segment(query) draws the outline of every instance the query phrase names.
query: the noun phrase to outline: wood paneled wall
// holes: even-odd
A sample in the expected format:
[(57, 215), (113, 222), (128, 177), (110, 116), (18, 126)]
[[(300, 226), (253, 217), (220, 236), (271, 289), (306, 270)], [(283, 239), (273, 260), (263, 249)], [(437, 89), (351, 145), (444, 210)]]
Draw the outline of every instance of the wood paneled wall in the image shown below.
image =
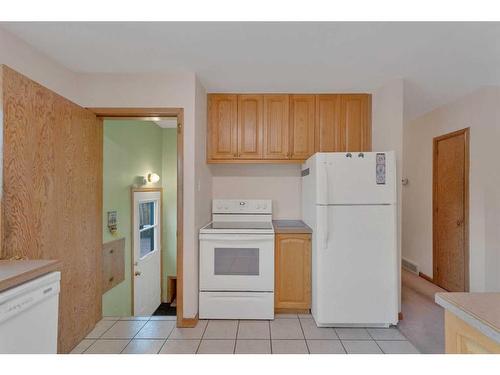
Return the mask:
[(25, 256), (31, 259), (57, 259), (62, 261), (62, 279), (61, 283), (58, 352), (68, 352), (90, 331), (101, 316), (102, 188), (102, 122), (91, 112), (75, 104), (9, 68), (1, 65), (4, 121), (3, 182), (3, 207), (2, 256), (7, 257), (16, 255)]

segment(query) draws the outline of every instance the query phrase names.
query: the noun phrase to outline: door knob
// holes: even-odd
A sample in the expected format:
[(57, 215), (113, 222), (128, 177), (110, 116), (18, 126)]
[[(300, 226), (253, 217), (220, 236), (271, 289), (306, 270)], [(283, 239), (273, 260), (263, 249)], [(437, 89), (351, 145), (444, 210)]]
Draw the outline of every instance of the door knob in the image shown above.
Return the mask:
[(141, 272), (139, 271), (135, 271), (134, 275), (136, 276), (140, 276), (141, 274)]

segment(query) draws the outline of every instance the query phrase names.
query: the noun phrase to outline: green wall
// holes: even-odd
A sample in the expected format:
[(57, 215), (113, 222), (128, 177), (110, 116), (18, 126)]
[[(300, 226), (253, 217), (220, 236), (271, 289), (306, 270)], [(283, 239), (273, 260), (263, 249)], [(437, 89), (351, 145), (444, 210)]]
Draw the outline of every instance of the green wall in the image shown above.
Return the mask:
[[(152, 122), (140, 121), (106, 120), (104, 124), (103, 177), (103, 242), (108, 242), (118, 238), (125, 237), (125, 280), (121, 283), (103, 295), (103, 316), (124, 316), (131, 315), (131, 212), (131, 201), (130, 190), (133, 185), (140, 186), (143, 176), (150, 172), (154, 172), (160, 175), (160, 182), (156, 185), (146, 185), (150, 187), (164, 187), (163, 198), (162, 248), (165, 252), (163, 267), (167, 275), (175, 275), (176, 269), (176, 235), (176, 207), (174, 203), (176, 198), (176, 129), (163, 129)], [(107, 212), (111, 210), (116, 210), (118, 217), (118, 230), (113, 236), (107, 228)]]
[[(161, 181), (163, 189), (163, 215), (162, 242), (165, 250), (163, 268), (167, 276), (176, 276), (176, 242), (177, 220), (177, 129), (162, 129), (163, 133), (163, 168)], [(166, 293), (167, 288), (166, 284), (167, 280), (165, 276), (163, 289)]]

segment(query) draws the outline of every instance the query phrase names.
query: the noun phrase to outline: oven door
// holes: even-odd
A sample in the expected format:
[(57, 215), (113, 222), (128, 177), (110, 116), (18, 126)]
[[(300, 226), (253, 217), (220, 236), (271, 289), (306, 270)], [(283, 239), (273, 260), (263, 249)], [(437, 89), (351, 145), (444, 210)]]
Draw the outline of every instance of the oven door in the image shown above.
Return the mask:
[(200, 234), (200, 291), (263, 291), (270, 292), (274, 291), (274, 234), (255, 235), (249, 234)]

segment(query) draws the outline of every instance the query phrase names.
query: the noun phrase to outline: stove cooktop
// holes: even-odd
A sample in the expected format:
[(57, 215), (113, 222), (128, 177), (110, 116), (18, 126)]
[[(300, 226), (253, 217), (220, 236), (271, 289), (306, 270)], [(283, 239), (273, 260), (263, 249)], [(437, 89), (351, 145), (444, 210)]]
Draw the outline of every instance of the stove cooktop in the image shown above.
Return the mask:
[(227, 221), (215, 221), (210, 223), (201, 229), (201, 232), (207, 233), (208, 232), (225, 232), (223, 231), (233, 232), (244, 231), (245, 233), (260, 232), (274, 232), (272, 223), (267, 221), (233, 221), (235, 222)]

